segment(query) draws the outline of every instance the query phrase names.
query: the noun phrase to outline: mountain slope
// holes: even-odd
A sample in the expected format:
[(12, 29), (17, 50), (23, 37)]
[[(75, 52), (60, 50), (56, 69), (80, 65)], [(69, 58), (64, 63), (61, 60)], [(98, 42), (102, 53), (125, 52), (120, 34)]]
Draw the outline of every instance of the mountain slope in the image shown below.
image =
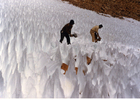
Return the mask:
[(139, 21), (140, 21), (140, 9), (139, 11), (140, 5), (140, 1), (138, 0), (62, 0), (64, 1), (68, 1), (73, 4), (79, 7), (87, 9), (98, 12), (98, 13), (102, 13), (112, 15), (110, 16), (117, 17), (123, 19), (123, 17), (133, 18)]
[[(99, 15), (94, 12), (87, 10), (81, 9), (58, 0), (22, 0), (18, 1), (14, 0), (2, 0), (0, 3), (1, 10), (0, 37), (0, 81), (0, 97), (11, 98), (75, 98), (87, 97), (92, 98), (101, 98), (106, 97), (110, 98), (129, 97), (139, 97), (139, 86), (140, 58), (139, 43), (140, 41), (138, 37), (140, 29), (139, 28), (140, 23), (138, 21), (131, 19), (120, 20), (120, 19), (110, 17), (110, 18)], [(76, 32), (79, 36), (76, 38), (71, 38), (71, 45), (67, 45), (65, 38), (62, 44), (59, 42), (60, 36), (60, 31), (63, 26), (71, 20), (69, 19), (74, 19), (76, 24), (75, 24), (71, 32)], [(101, 23), (104, 25), (103, 29), (98, 32), (102, 36), (102, 41), (98, 43), (93, 43), (89, 32), (92, 27)], [(64, 76), (64, 72), (61, 68), (62, 63), (69, 65), (68, 70)], [(87, 56), (92, 59), (91, 63), (87, 66)], [(78, 71), (76, 75), (75, 67), (78, 67)], [(83, 69), (85, 73), (84, 76)]]

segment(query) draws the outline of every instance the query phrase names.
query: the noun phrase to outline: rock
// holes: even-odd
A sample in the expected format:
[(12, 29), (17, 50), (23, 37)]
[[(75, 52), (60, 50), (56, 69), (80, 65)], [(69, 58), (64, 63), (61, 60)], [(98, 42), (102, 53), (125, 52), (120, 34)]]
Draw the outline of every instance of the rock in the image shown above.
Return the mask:
[(68, 65), (64, 63), (62, 63), (61, 68), (62, 69), (65, 71), (63, 74), (66, 74), (66, 72), (68, 69)]

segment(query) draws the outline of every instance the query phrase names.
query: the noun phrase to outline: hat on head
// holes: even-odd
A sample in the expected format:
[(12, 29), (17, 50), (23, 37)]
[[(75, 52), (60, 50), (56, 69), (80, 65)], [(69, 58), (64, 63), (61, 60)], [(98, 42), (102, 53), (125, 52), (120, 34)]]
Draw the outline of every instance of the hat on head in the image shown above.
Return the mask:
[(70, 24), (73, 25), (74, 24), (74, 20), (70, 20)]

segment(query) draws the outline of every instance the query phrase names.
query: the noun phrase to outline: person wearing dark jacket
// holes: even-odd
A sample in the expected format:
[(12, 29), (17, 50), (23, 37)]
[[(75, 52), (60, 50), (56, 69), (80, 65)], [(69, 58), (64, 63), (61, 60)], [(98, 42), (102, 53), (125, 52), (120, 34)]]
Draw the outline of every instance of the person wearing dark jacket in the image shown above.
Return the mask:
[(60, 36), (60, 40), (61, 44), (64, 38), (65, 36), (67, 40), (67, 44), (71, 44), (70, 39), (70, 37), (77, 37), (73, 34), (71, 34), (71, 30), (74, 24), (74, 20), (70, 20), (70, 22), (64, 26), (60, 32), (61, 38)]

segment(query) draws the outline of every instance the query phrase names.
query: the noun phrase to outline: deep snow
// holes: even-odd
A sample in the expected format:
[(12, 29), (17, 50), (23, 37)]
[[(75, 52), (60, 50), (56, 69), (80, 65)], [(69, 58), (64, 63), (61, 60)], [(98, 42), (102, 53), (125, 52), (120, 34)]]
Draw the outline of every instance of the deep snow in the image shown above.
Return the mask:
[[(105, 97), (112, 98), (117, 98), (122, 97), (133, 98), (140, 97), (140, 67), (140, 61), (140, 38), (140, 22), (135, 20), (126, 18), (123, 20), (116, 18), (103, 16), (95, 12), (79, 8), (69, 4), (60, 0), (0, 0), (0, 97), (6, 98), (10, 97), (17, 98), (56, 98), (60, 97), (63, 98), (70, 98), (68, 97), (77, 98), (84, 98), (82, 97), (91, 98), (101, 98)], [(75, 23), (71, 33), (77, 32), (78, 36), (77, 38), (71, 38), (71, 45), (67, 45), (65, 38), (63, 44), (59, 43), (60, 35), (60, 31), (63, 26), (71, 20), (69, 19), (74, 19)], [(89, 32), (92, 27), (99, 24), (103, 24), (104, 27), (99, 31), (100, 36), (102, 37), (102, 41), (97, 43), (93, 43)], [(61, 70), (61, 63), (65, 63), (69, 65), (69, 68), (65, 75), (63, 74), (63, 70)], [(91, 64), (87, 65), (86, 62), (86, 57), (88, 56), (92, 58)], [(76, 75), (74, 68), (78, 66), (78, 74)], [(86, 75), (83, 74), (83, 69), (86, 73)], [(76, 63), (75, 60), (75, 55), (76, 57)]]

